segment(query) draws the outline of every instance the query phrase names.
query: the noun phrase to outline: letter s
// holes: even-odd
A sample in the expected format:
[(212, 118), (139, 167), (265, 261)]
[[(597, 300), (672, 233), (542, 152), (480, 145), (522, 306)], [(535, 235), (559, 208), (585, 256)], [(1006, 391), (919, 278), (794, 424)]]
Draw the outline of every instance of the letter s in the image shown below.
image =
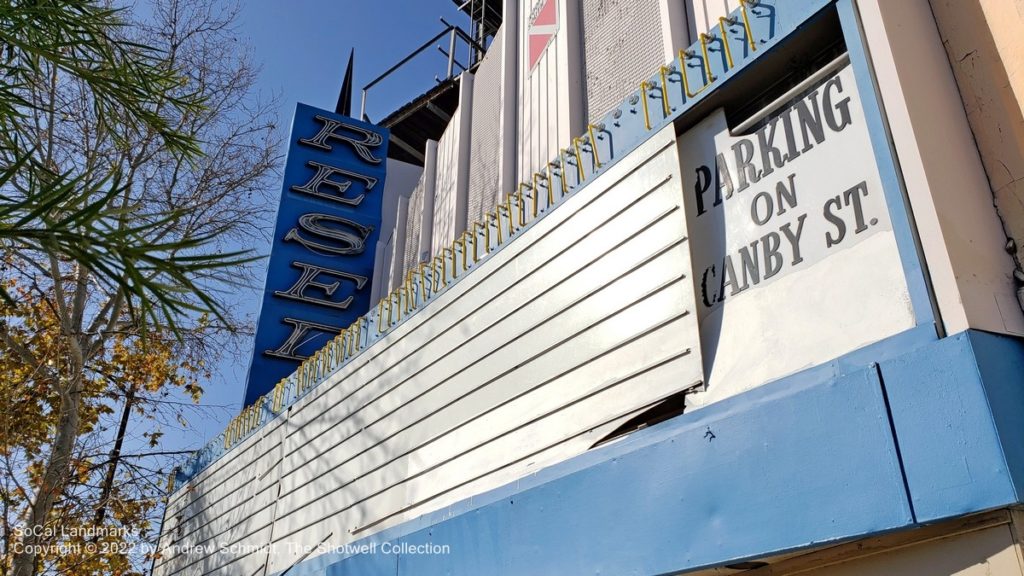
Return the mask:
[(846, 225), (842, 218), (836, 216), (834, 210), (842, 209), (841, 198), (837, 196), (826, 201), (823, 212), (825, 218), (836, 227), (838, 234), (834, 238), (831, 232), (826, 232), (826, 248), (830, 248), (835, 245), (841, 242), (845, 236), (846, 232)]
[[(365, 249), (365, 241), (374, 229), (370, 226), (364, 226), (354, 221), (341, 217), (324, 214), (313, 213), (304, 215), (299, 218), (299, 225), (304, 231), (321, 237), (338, 241), (342, 245), (335, 245), (319, 243), (302, 237), (297, 228), (293, 228), (284, 236), (283, 241), (296, 241), (312, 251), (319, 253), (326, 253), (338, 255), (352, 255), (362, 253)], [(351, 229), (355, 232), (336, 227), (326, 226), (324, 222), (335, 223)]]

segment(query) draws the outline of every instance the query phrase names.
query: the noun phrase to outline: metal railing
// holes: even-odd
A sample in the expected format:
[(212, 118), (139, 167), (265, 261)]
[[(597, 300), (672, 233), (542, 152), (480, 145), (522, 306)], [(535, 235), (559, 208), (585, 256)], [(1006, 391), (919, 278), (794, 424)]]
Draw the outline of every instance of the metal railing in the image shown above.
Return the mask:
[[(438, 45), (437, 49), (447, 57), (447, 76), (443, 79), (435, 79), (440, 82), (450, 79), (456, 74), (454, 68), (457, 64), (463, 71), (469, 70), (476, 64), (485, 49), (468, 34), (459, 27), (449, 23), (442, 18), (441, 22), (445, 25), (444, 29), (380, 75), (372, 80), (361, 89), (360, 119), (367, 120), (366, 111), (367, 95), (369, 90), (388, 77), (419, 55), (431, 47), (436, 42), (447, 36), (449, 41), (449, 46), (447, 52)], [(460, 39), (473, 49), (468, 66), (464, 66), (456, 61), (455, 56), (457, 39)], [(475, 53), (479, 56), (471, 56)]]

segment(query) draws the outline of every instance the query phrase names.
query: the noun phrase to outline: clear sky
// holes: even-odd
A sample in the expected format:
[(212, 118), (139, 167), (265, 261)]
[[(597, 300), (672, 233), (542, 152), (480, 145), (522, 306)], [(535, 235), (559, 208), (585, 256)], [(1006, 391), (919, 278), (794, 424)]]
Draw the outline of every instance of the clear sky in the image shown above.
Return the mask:
[[(452, 0), (242, 0), (238, 34), (253, 47), (255, 60), (262, 68), (258, 89), (265, 95), (278, 95), (280, 100), (279, 123), (285, 137), (296, 103), (300, 102), (332, 110), (336, 104), (350, 49), (355, 49), (353, 116), (358, 114), (360, 88), (386, 70), (443, 29), (440, 17), (469, 31), (469, 21)], [(411, 63), (402, 74), (391, 77), (370, 91), (367, 112), (373, 120), (378, 120), (432, 86), (436, 76), (446, 73), (447, 59), (433, 47)], [(215, 437), (239, 410), (249, 360), (247, 356), (241, 359), (226, 359), (213, 382), (204, 383), (205, 392), (202, 403), (208, 405), (224, 405), (228, 408), (205, 414), (192, 423), (206, 440)], [(258, 311), (259, 295), (254, 292), (239, 294), (239, 300), (254, 317)], [(270, 245), (253, 247), (260, 255), (269, 253)], [(192, 448), (203, 439), (193, 437), (183, 440)], [(272, 191), (274, 199), (279, 198), (280, 188)], [(457, 59), (466, 62), (464, 49)]]
[[(358, 114), (359, 89), (444, 28), (439, 17), (469, 30), (468, 20), (451, 0), (244, 0), (240, 33), (247, 37), (255, 48), (256, 59), (263, 63), (262, 88), (282, 92), (282, 120), (289, 120), (296, 101), (332, 110), (336, 101), (349, 51), (356, 50), (354, 114)], [(371, 118), (377, 120), (432, 85), (434, 75), (444, 75), (447, 60), (433, 47), (415, 61), (411, 71), (386, 81), (371, 91), (367, 111)], [(464, 62), (467, 56), (463, 53), (457, 56)]]

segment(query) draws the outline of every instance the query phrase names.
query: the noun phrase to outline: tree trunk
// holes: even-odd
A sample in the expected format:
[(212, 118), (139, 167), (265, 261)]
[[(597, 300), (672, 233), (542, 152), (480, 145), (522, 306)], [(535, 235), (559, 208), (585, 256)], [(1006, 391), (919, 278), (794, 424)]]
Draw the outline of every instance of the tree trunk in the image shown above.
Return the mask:
[(60, 404), (57, 430), (48, 461), (26, 525), (26, 533), (21, 543), (22, 547), (15, 555), (12, 576), (34, 576), (37, 570), (37, 547), (50, 540), (47, 530), (54, 530), (52, 526), (48, 527), (48, 519), (55, 503), (66, 487), (70, 472), (71, 459), (80, 429), (80, 414), (81, 394), (84, 375), (82, 352), (77, 342), (73, 341), (69, 347), (70, 372), (68, 385), (60, 387)]

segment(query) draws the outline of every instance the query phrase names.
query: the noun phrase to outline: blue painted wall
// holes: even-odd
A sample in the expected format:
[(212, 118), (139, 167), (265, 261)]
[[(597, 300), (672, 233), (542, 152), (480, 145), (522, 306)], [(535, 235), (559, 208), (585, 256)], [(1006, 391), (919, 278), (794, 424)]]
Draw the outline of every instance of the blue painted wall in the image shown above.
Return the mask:
[(894, 427), (901, 449), (914, 511), (919, 522), (928, 522), (1019, 502), (1024, 474), (1024, 345), (1021, 340), (978, 332), (968, 332), (953, 336), (880, 365), (885, 387), (890, 401)]
[[(375, 247), (379, 237), (389, 131), (385, 129), (299, 103), (294, 116), (278, 213), (252, 359), (243, 402), (248, 406), (298, 367), (301, 358), (310, 355), (369, 309)], [(297, 347), (287, 346), (288, 339), (301, 329), (294, 321), (309, 322), (328, 328), (312, 327), (296, 338)], [(362, 245), (355, 245), (344, 234), (360, 239)]]
[(978, 360), (979, 374), (985, 387), (988, 403), (995, 426), (995, 432), (1003, 449), (1006, 466), (1012, 480), (1016, 502), (1024, 502), (1024, 347), (1020, 339), (981, 332), (969, 332), (971, 348)]

